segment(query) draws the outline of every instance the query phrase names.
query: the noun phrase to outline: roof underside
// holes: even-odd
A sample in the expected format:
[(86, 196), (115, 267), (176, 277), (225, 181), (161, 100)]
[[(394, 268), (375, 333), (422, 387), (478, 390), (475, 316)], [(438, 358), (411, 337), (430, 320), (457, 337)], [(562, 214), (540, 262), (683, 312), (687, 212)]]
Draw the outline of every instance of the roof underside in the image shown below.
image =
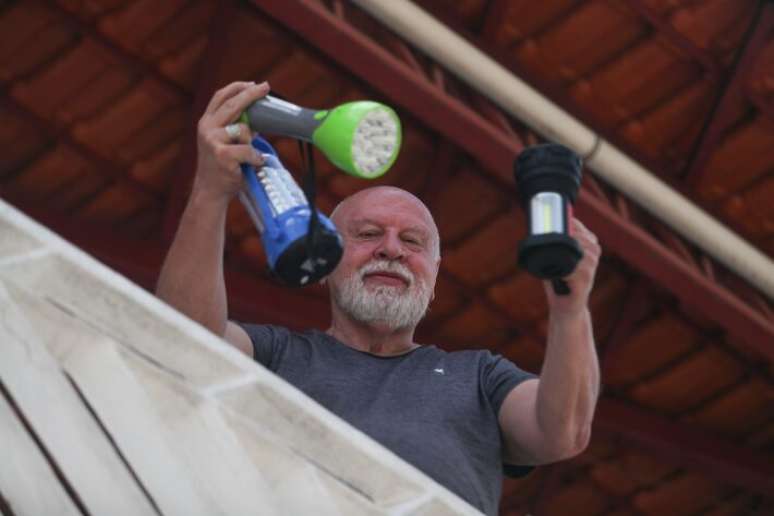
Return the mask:
[[(542, 361), (546, 308), (541, 285), (516, 266), (516, 241), (526, 231), (510, 175), (512, 159), (521, 147), (542, 139), (350, 3), (307, 0), (235, 2), (196, 1), (54, 0), (0, 4), (0, 195), (143, 286), (152, 287), (185, 202), (195, 164), (194, 125), (212, 93), (232, 79), (268, 79), (274, 91), (300, 105), (323, 108), (353, 99), (376, 98), (397, 108), (404, 127), (404, 145), (395, 167), (377, 183), (405, 187), (425, 200), (438, 222), (444, 247), (436, 299), (419, 332), (420, 340), (447, 348), (486, 347), (507, 356), (524, 368), (538, 372)], [(605, 253), (591, 301), (605, 384), (591, 447), (582, 456), (505, 484), (502, 514), (752, 514), (774, 512), (774, 311), (769, 300), (592, 174), (587, 172), (577, 213), (600, 236)], [(771, 257), (774, 249), (774, 3), (755, 0), (421, 0), (419, 4), (644, 165)], [(232, 317), (302, 327), (327, 325), (327, 297), (323, 289), (288, 290), (271, 283), (256, 229), (236, 202), (229, 213), (226, 267)], [(326, 213), (346, 195), (368, 185), (338, 172), (322, 158), (318, 160), (318, 202)], [(276, 139), (276, 145), (287, 168), (302, 172), (295, 141)]]

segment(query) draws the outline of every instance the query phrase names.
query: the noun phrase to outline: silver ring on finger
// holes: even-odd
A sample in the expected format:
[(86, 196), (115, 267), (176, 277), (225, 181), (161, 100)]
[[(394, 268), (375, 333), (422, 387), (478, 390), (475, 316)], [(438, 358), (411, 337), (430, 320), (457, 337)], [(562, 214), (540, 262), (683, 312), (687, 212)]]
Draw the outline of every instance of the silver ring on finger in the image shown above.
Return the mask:
[(224, 129), (232, 142), (238, 141), (241, 134), (241, 130), (239, 124), (235, 123), (231, 123), (233, 124), (226, 125)]

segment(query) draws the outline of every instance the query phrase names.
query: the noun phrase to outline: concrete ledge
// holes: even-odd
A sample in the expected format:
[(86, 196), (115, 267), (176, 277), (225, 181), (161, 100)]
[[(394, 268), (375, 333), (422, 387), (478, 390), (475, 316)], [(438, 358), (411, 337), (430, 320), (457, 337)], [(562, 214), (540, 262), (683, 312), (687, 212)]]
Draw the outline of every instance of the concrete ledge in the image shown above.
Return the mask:
[(0, 441), (10, 444), (10, 455), (0, 463), (0, 495), (15, 514), (180, 514), (193, 515), (287, 514), (418, 515), (479, 514), (475, 509), (281, 379), (244, 356), (196, 324), (0, 200)]

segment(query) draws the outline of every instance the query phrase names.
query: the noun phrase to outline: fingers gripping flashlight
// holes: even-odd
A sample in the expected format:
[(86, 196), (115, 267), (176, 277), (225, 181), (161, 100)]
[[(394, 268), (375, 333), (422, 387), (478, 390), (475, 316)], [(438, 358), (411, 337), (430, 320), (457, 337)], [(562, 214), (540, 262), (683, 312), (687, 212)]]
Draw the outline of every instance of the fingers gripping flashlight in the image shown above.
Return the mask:
[(572, 238), (569, 227), (572, 216), (572, 208), (580, 185), (582, 164), (580, 158), (568, 148), (557, 144), (543, 144), (527, 148), (519, 155), (515, 163), (514, 175), (520, 194), (521, 203), (528, 216), (528, 236), (519, 243), (519, 264), (536, 277), (552, 280), (553, 291), (560, 295), (570, 294), (569, 286), (561, 279), (573, 272), (583, 254), (576, 240)]
[(303, 286), (320, 279), (334, 270), (343, 254), (343, 242), (333, 223), (315, 208), (314, 159), (309, 143), (313, 143), (339, 168), (354, 176), (369, 179), (380, 176), (388, 170), (395, 160), (401, 144), (401, 129), (398, 117), (390, 107), (371, 101), (359, 101), (341, 105), (331, 110), (311, 110), (274, 97), (268, 96), (250, 105), (241, 118), (253, 131), (292, 137), (305, 142), (309, 172), (306, 182), (306, 194), (299, 187), (279, 160), (276, 151), (261, 137), (254, 138), (251, 144), (265, 156), (265, 165), (258, 171), (246, 164), (242, 165), (245, 187), (239, 197), (260, 233), (270, 269), (284, 283), (293, 286)]

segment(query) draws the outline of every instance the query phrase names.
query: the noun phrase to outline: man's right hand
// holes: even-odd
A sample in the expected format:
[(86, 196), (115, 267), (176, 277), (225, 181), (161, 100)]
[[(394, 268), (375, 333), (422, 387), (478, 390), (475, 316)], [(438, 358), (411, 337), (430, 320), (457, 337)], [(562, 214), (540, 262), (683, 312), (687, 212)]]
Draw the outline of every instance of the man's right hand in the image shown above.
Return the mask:
[(265, 96), (270, 90), (268, 83), (255, 84), (251, 82), (234, 82), (217, 91), (213, 96), (198, 124), (197, 133), (198, 158), (194, 191), (213, 199), (229, 202), (242, 188), (242, 176), (239, 164), (244, 163), (259, 166), (263, 164), (263, 158), (257, 150), (250, 145), (252, 134), (247, 125), (239, 123), (239, 136), (232, 138), (224, 128), (228, 125), (234, 123), (245, 109), (255, 101)]
[(223, 251), (225, 243), (225, 224), (229, 202), (241, 190), (243, 183), (240, 164), (262, 165), (263, 159), (250, 144), (251, 132), (246, 125), (240, 124), (238, 137), (231, 137), (224, 127), (235, 122), (250, 104), (266, 95), (270, 89), (266, 82), (258, 85), (248, 82), (234, 82), (214, 94), (198, 124), (197, 138), (198, 147), (196, 175), (192, 192), (159, 277), (156, 292), (161, 299), (204, 326), (217, 335), (224, 337), (251, 357), (253, 351), (250, 340), (240, 327), (227, 323), (227, 299), (223, 274)]

